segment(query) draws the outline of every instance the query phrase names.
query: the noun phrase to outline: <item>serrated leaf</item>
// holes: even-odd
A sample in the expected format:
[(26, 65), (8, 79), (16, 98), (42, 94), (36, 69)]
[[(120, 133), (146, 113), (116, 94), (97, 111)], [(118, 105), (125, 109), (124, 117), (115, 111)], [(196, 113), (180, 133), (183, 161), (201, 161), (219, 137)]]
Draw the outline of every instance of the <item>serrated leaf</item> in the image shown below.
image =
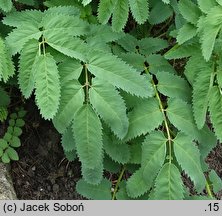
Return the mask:
[(213, 125), (214, 131), (218, 139), (222, 140), (222, 104), (222, 99), (220, 90), (217, 86), (213, 86), (210, 91), (209, 100), (209, 105), (210, 117)]
[(208, 13), (210, 9), (217, 5), (216, 1), (214, 0), (206, 0), (208, 1), (204, 0), (197, 0), (199, 7), (204, 13)]
[(189, 22), (193, 24), (196, 24), (198, 20), (200, 15), (201, 15), (201, 12), (197, 5), (190, 0), (180, 0), (179, 3), (179, 8), (180, 12), (185, 19)]
[(76, 113), (83, 104), (84, 100), (84, 92), (81, 84), (76, 80), (71, 80), (64, 83), (64, 84), (61, 88), (61, 98), (59, 108), (57, 113), (53, 119), (53, 123), (58, 131), (61, 133), (63, 133), (69, 125), (74, 118), (75, 113)]
[(39, 51), (39, 43), (37, 40), (33, 39), (28, 41), (23, 49), (22, 49), (20, 57), (19, 65), (19, 69), (18, 80), (19, 86), (25, 98), (29, 98), (34, 88), (34, 82), (35, 84), (34, 75), (34, 68), (32, 68), (36, 65), (34, 64), (37, 59), (37, 58)]
[(129, 9), (128, 0), (116, 0), (115, 5), (113, 12), (112, 19), (112, 27), (114, 31), (121, 31), (124, 27), (127, 21), (128, 17)]
[(39, 28), (34, 25), (26, 25), (25, 27), (23, 26), (19, 28), (14, 29), (12, 32), (10, 32), (6, 38), (6, 44), (8, 45), (11, 55), (15, 55), (16, 53), (20, 53), (20, 52), (26, 43), (27, 42), (31, 39), (34, 39), (39, 40), (39, 39), (42, 34), (42, 33), (39, 29)]
[(18, 118), (17, 120), (16, 118), (15, 125), (15, 126), (19, 127), (23, 127), (25, 125), (25, 121), (22, 119)]
[(137, 23), (142, 24), (148, 19), (149, 13), (149, 4), (147, 0), (129, 0), (129, 3), (130, 9), (134, 18), (137, 22)]
[(65, 15), (79, 17), (80, 15), (80, 11), (78, 7), (79, 6), (80, 6), (77, 2), (78, 6), (74, 4), (76, 3), (74, 1), (73, 4), (67, 2), (67, 4), (65, 3), (61, 5), (60, 2), (58, 5), (54, 5), (46, 10), (44, 11), (44, 15), (54, 14), (55, 15)]
[(61, 144), (62, 142), (62, 146), (65, 152), (70, 152), (75, 150), (76, 148), (76, 146), (74, 136), (72, 130), (71, 126), (70, 128), (69, 126), (66, 131), (62, 134), (62, 138), (60, 139), (62, 139)]
[(88, 183), (93, 185), (97, 185), (101, 183), (103, 176), (103, 164), (101, 161), (101, 163), (96, 166), (97, 167), (92, 168), (86, 167), (83, 163), (81, 167), (81, 168), (83, 179)]
[(101, 24), (106, 24), (108, 21), (110, 17), (113, 12), (114, 7), (116, 2), (116, 0), (100, 0), (98, 8), (98, 19)]
[(130, 148), (130, 163), (135, 164), (141, 164), (142, 151), (141, 144), (139, 143), (135, 143), (137, 142), (134, 143), (129, 146)]
[(189, 23), (185, 23), (187, 24), (183, 25), (183, 27), (179, 29), (177, 37), (177, 42), (180, 44), (182, 44), (187, 41), (194, 37), (197, 33), (197, 28), (193, 25)]
[(147, 182), (144, 180), (143, 175), (143, 169), (141, 168), (135, 172), (127, 181), (126, 189), (127, 191), (127, 195), (132, 198), (136, 198), (144, 194), (150, 189), (150, 185), (147, 185)]
[(32, 25), (38, 27), (42, 20), (42, 12), (37, 10), (25, 10), (23, 11), (19, 11), (13, 12), (9, 14), (7, 14), (6, 18), (5, 16), (2, 22), (6, 25), (12, 26), (15, 27), (22, 27), (26, 22), (26, 25)]
[(217, 193), (221, 190), (222, 190), (222, 183), (221, 179), (218, 175), (214, 170), (211, 170), (209, 174), (209, 178), (212, 183), (213, 189), (214, 192)]
[[(198, 75), (197, 73), (195, 81), (193, 84), (193, 95), (192, 99), (194, 118), (197, 125), (198, 129), (200, 129), (204, 126), (206, 119), (206, 114), (207, 112), (209, 99), (210, 87), (213, 77), (213, 68), (211, 64), (207, 64), (207, 63), (203, 61), (202, 65), (201, 63), (202, 69), (200, 70), (198, 70)], [(201, 110), (200, 108), (201, 106)]]
[(117, 91), (112, 85), (104, 83), (103, 81), (94, 78), (92, 87), (90, 88), (89, 97), (93, 107), (104, 120), (110, 127), (113, 132), (121, 139), (123, 139), (127, 132), (129, 123), (128, 124), (128, 119), (126, 113), (126, 108), (125, 104), (123, 100)]
[(165, 53), (164, 57), (169, 60), (172, 59), (180, 59), (192, 56), (194, 54), (198, 51), (196, 50), (200, 50), (199, 44), (193, 43), (195, 44), (185, 44), (187, 45), (183, 44), (182, 46), (177, 44), (178, 45), (176, 45)]
[(154, 179), (159, 171), (165, 160), (166, 150), (166, 144), (167, 140), (163, 133), (158, 131), (155, 131), (146, 136), (146, 138), (143, 143), (142, 146), (142, 160), (141, 165), (142, 169), (143, 177), (146, 182), (146, 184), (150, 186), (151, 188)]
[(43, 35), (46, 39), (49, 38), (53, 37), (54, 35), (58, 35), (61, 37), (73, 36), (77, 36), (84, 35), (89, 31), (88, 24), (76, 16), (70, 16), (63, 14), (56, 14), (46, 13), (43, 17), (42, 21), (43, 31)]
[(176, 158), (178, 162), (181, 166), (182, 168), (189, 176), (194, 183), (195, 187), (196, 188), (198, 192), (200, 192), (205, 188), (206, 180), (201, 167), (200, 160), (200, 154), (198, 149), (196, 145), (193, 143), (191, 138), (181, 133), (179, 133), (174, 140), (174, 150)]
[(86, 104), (81, 107), (75, 115), (73, 124), (72, 126), (76, 143), (76, 147), (78, 155), (83, 166), (89, 168), (93, 169), (97, 167), (102, 161), (103, 154), (102, 145), (102, 128), (100, 120), (90, 105)]
[(11, 0), (0, 0), (0, 7), (3, 11), (8, 12), (10, 12), (12, 10), (13, 4)]
[(64, 86), (67, 81), (74, 80), (78, 80), (81, 74), (83, 68), (82, 64), (78, 61), (74, 59), (66, 59), (66, 60), (59, 64), (58, 68), (60, 76), (61, 85), (63, 85)]
[(163, 119), (163, 115), (160, 110), (157, 100), (153, 98), (152, 98), (139, 102), (129, 114), (129, 129), (127, 134), (125, 138), (125, 140), (129, 140), (133, 138), (141, 135), (150, 132), (156, 128), (162, 123)]
[(1, 98), (0, 103), (0, 107), (7, 107), (8, 106), (10, 102), (10, 98), (8, 94), (4, 89), (0, 87), (0, 92)]
[(171, 123), (181, 131), (191, 137), (195, 139), (197, 139), (199, 136), (199, 132), (196, 126), (194, 121), (193, 116), (192, 110), (190, 105), (183, 101), (179, 99), (169, 99), (168, 103), (168, 107), (166, 110), (167, 115)]
[(77, 158), (76, 151), (75, 150), (71, 151), (65, 151), (64, 149), (64, 153), (67, 160), (71, 162), (75, 160)]
[(126, 91), (137, 96), (144, 97), (150, 97), (152, 94), (153, 90), (150, 82), (148, 82), (141, 76), (131, 67), (125, 63), (115, 56), (107, 54), (103, 54), (99, 52), (91, 52), (89, 56), (89, 61), (87, 65), (87, 67), (90, 71), (92, 73), (97, 77), (102, 80), (109, 82), (109, 83)]
[(185, 101), (190, 102), (191, 100), (191, 91), (190, 87), (187, 82), (182, 78), (173, 74), (172, 74), (165, 72), (159, 72), (155, 74), (157, 75), (158, 83), (157, 87), (160, 92), (165, 95), (169, 97), (181, 99)]
[(146, 56), (150, 55), (164, 49), (168, 47), (168, 42), (165, 40), (158, 38), (157, 38), (148, 37), (144, 38), (138, 41), (139, 51), (142, 54)]
[(103, 140), (104, 148), (105, 152), (109, 155), (111, 159), (118, 163), (123, 164), (128, 163), (130, 158), (130, 151), (129, 146), (125, 143), (121, 143), (113, 142), (108, 135), (103, 135)]
[(180, 172), (176, 166), (174, 164), (170, 163), (166, 163), (161, 169), (156, 179), (155, 189), (155, 193), (154, 196), (156, 200), (181, 200), (184, 198), (183, 183)]
[(36, 102), (40, 110), (40, 112), (45, 119), (50, 119), (54, 117), (58, 109), (60, 96), (60, 87), (59, 74), (56, 63), (52, 56), (48, 53), (45, 55), (39, 55), (36, 60), (34, 67), (35, 79), (35, 85), (36, 89), (35, 92), (36, 98)]
[(92, 185), (88, 183), (81, 179), (81, 180), (78, 181), (76, 187), (77, 192), (85, 197), (89, 198), (87, 199), (102, 200), (111, 200), (112, 196), (111, 195), (111, 186), (112, 186), (111, 182), (106, 179), (103, 179), (99, 185)]
[(14, 66), (10, 55), (9, 54), (8, 48), (6, 46), (4, 41), (0, 36), (0, 80), (3, 80), (5, 83), (14, 73)]
[(86, 60), (85, 54), (87, 49), (86, 45), (83, 40), (73, 37), (74, 38), (69, 38), (65, 37), (61, 38), (60, 34), (56, 35), (51, 35), (51, 36), (47, 38), (47, 45), (48, 43), (51, 47), (69, 57), (78, 59), (85, 62)]
[(85, 6), (89, 4), (89, 3), (93, 1), (91, 0), (82, 0), (82, 4)]
[[(149, 21), (150, 24), (155, 25), (163, 22), (169, 18), (169, 17), (173, 15), (173, 11), (171, 7), (170, 6), (163, 3), (164, 2), (158, 1), (160, 2), (156, 2), (152, 9), (151, 9), (148, 21)], [(161, 11), (161, 13), (158, 12)]]

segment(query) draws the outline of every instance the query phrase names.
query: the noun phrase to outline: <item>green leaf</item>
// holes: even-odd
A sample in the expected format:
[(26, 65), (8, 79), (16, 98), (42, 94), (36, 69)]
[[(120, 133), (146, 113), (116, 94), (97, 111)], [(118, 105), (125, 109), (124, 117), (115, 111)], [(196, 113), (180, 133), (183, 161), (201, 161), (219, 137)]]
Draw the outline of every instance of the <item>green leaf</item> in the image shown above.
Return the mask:
[(94, 168), (90, 168), (86, 166), (82, 163), (81, 169), (83, 178), (86, 182), (90, 184), (97, 185), (101, 183), (103, 176), (103, 162), (102, 162), (99, 164)]
[(130, 9), (134, 18), (137, 22), (137, 23), (142, 24), (148, 19), (149, 11), (149, 4), (147, 0), (129, 0), (129, 3)]
[(213, 68), (211, 64), (207, 64), (205, 61), (203, 61), (201, 70), (198, 70), (198, 74), (196, 76), (195, 83), (194, 81), (193, 88), (193, 101), (192, 99), (194, 118), (197, 125), (198, 129), (200, 129), (204, 126), (206, 119), (206, 114), (207, 112), (209, 99), (210, 87), (213, 77)]
[(102, 81), (95, 79), (94, 78), (92, 88), (91, 86), (89, 94), (90, 98), (90, 102), (91, 102), (93, 107), (109, 126), (110, 126), (112, 131), (121, 139), (126, 135), (128, 128), (129, 122), (128, 124), (128, 119), (126, 113), (126, 108), (125, 104), (123, 100), (116, 89), (112, 85), (108, 84), (106, 84)]
[(214, 131), (218, 139), (222, 140), (222, 99), (220, 90), (217, 86), (213, 86), (215, 87), (212, 87), (210, 92), (209, 99), (209, 105), (210, 117), (213, 125)]
[[(156, 1), (154, 6), (153, 7), (150, 12), (149, 19), (149, 23), (153, 25), (155, 25), (163, 22), (169, 18), (169, 17), (173, 15), (173, 11), (171, 7), (168, 5), (167, 5), (160, 1)], [(161, 10), (161, 14), (160, 12)]]
[(1, 138), (0, 141), (0, 148), (4, 150), (8, 147), (8, 142), (5, 140)]
[(116, 0), (115, 5), (113, 12), (112, 19), (112, 27), (114, 31), (121, 31), (124, 27), (127, 21), (128, 17), (129, 9), (128, 0)]
[(137, 140), (136, 138), (135, 143), (133, 143), (129, 146), (130, 148), (130, 154), (131, 152), (130, 157), (131, 155), (130, 159), (130, 163), (135, 164), (141, 164), (141, 160), (142, 154), (141, 144), (136, 142)]
[(180, 0), (179, 3), (179, 8), (180, 12), (185, 19), (189, 22), (195, 25), (196, 23), (197, 25), (197, 22), (200, 16), (201, 16), (201, 12), (197, 5), (190, 0)]
[(81, 179), (77, 182), (76, 189), (78, 193), (89, 199), (100, 200), (111, 200), (111, 182), (105, 179), (102, 180), (100, 184), (95, 186), (88, 183)]
[(19, 86), (25, 98), (29, 98), (34, 88), (35, 81), (34, 77), (34, 73), (35, 61), (37, 60), (39, 51), (39, 43), (37, 40), (33, 39), (31, 40), (29, 40), (25, 47), (22, 49), (20, 57), (19, 65), (19, 69), (18, 80)]
[(15, 53), (20, 53), (24, 46), (30, 39), (34, 39), (39, 40), (39, 39), (42, 34), (42, 33), (39, 29), (39, 28), (34, 25), (25, 25), (25, 28), (24, 25), (20, 27), (15, 29), (11, 32), (10, 32), (6, 38), (6, 44), (8, 45), (10, 53), (13, 55), (17, 54)]
[(166, 163), (161, 169), (156, 179), (155, 189), (155, 193), (154, 196), (156, 200), (181, 200), (184, 198), (183, 183), (180, 172), (176, 166), (174, 164), (170, 163)]
[(182, 99), (183, 100), (189, 102), (191, 101), (191, 90), (187, 82), (182, 78), (173, 74), (172, 74), (165, 72), (158, 72), (156, 75), (158, 80), (158, 84), (157, 87), (160, 92), (166, 96), (174, 98)]
[(198, 192), (202, 192), (205, 187), (206, 183), (206, 180), (201, 167), (200, 160), (200, 154), (198, 149), (197, 146), (193, 143), (191, 138), (181, 133), (179, 133), (174, 140), (174, 150), (176, 158), (178, 162), (181, 166), (182, 168), (188, 175), (194, 183), (195, 187), (196, 188)]
[(10, 159), (7, 153), (8, 152), (4, 152), (4, 153), (1, 158), (3, 163), (7, 163), (6, 164), (10, 162)]
[(133, 68), (126, 64), (118, 58), (116, 56), (105, 54), (105, 55), (99, 52), (91, 52), (89, 56), (90, 57), (89, 62), (87, 65), (87, 67), (94, 75), (102, 80), (109, 82), (109, 83), (126, 91), (137, 96), (144, 97), (149, 97), (152, 95), (153, 91), (151, 84), (151, 83), (146, 81), (143, 76), (138, 75), (136, 72)]
[(47, 44), (56, 50), (60, 52), (69, 57), (78, 59), (85, 62), (86, 60), (85, 54), (87, 49), (88, 49), (84, 41), (76, 37), (71, 38), (70, 36), (69, 38), (65, 37), (61, 38), (61, 35), (59, 34), (55, 35), (51, 35), (51, 36), (47, 38)]
[(108, 21), (113, 12), (116, 1), (117, 0), (100, 0), (98, 8), (98, 19), (101, 24), (106, 24)]
[(58, 68), (60, 76), (61, 85), (65, 86), (66, 82), (72, 80), (78, 80), (81, 74), (83, 68), (82, 64), (78, 61), (74, 59), (66, 59), (66, 60), (59, 64)]
[(147, 182), (144, 180), (143, 175), (143, 169), (141, 168), (135, 172), (127, 181), (126, 189), (127, 191), (127, 195), (132, 198), (136, 198), (144, 194), (150, 189), (150, 185), (147, 185)]
[(214, 170), (211, 170), (209, 174), (209, 178), (212, 183), (213, 187), (213, 188), (214, 193), (218, 193), (221, 189), (222, 191), (222, 181), (220, 177), (218, 175)]
[(149, 187), (151, 187), (154, 179), (159, 171), (165, 160), (166, 150), (166, 144), (167, 140), (163, 133), (158, 131), (155, 131), (146, 136), (146, 138), (142, 145), (142, 160), (141, 164), (143, 175), (143, 177)]
[(183, 101), (179, 99), (169, 99), (168, 103), (168, 107), (166, 111), (168, 117), (171, 123), (181, 131), (188, 135), (189, 136), (197, 139), (199, 136), (199, 132), (196, 126), (194, 121), (193, 116), (192, 110), (190, 105)]
[(22, 133), (22, 129), (19, 127), (14, 127), (13, 135), (16, 136), (20, 136)]
[(4, 89), (0, 87), (0, 92), (1, 98), (0, 103), (0, 107), (7, 107), (8, 106), (10, 102), (10, 98), (8, 94)]
[(181, 29), (180, 27), (177, 37), (177, 42), (180, 44), (182, 44), (187, 41), (194, 37), (197, 33), (197, 28), (193, 25), (189, 23), (186, 23)]
[(62, 14), (46, 13), (42, 20), (43, 31), (43, 35), (46, 39), (47, 42), (49, 37), (50, 38), (54, 36), (55, 35), (59, 35), (60, 37), (75, 36), (85, 35), (89, 30), (88, 24), (76, 16), (70, 16), (63, 14)]
[(13, 160), (18, 161), (19, 159), (18, 153), (12, 148), (10, 147), (8, 147), (5, 152), (4, 154), (7, 154), (10, 159)]
[(56, 63), (52, 56), (48, 53), (45, 55), (41, 55), (37, 57), (34, 68), (35, 78), (35, 85), (36, 89), (35, 92), (37, 104), (40, 109), (40, 112), (45, 119), (50, 119), (54, 117), (58, 109), (60, 96), (60, 87), (59, 74)]
[(0, 38), (0, 80), (3, 80), (5, 83), (13, 74), (14, 76), (14, 66), (10, 55), (7, 47), (5, 44), (5, 43), (1, 37)]
[(6, 25), (8, 25), (14, 27), (21, 27), (25, 24), (24, 23), (27, 25), (31, 25), (37, 27), (38, 27), (42, 20), (42, 12), (38, 10), (23, 10), (25, 11), (20, 11), (12, 12), (8, 14), (7, 15), (3, 20), (2, 22)]
[(18, 118), (17, 120), (16, 118), (15, 126), (19, 127), (23, 127), (25, 125), (25, 121), (22, 119)]
[(106, 135), (103, 135), (103, 140), (104, 148), (105, 152), (109, 155), (111, 159), (118, 163), (123, 164), (128, 163), (130, 158), (130, 151), (129, 146), (125, 143), (121, 143), (113, 142), (111, 138), (110, 140), (110, 137)]
[(9, 145), (15, 148), (20, 147), (21, 146), (21, 142), (19, 138), (15, 135), (13, 135), (9, 143), (11, 144)]
[(84, 92), (81, 84), (76, 80), (71, 80), (64, 83), (64, 84), (61, 88), (61, 97), (60, 102), (59, 109), (57, 113), (53, 119), (53, 123), (57, 130), (61, 133), (63, 133), (69, 125), (74, 118), (75, 113), (78, 111), (83, 104), (84, 100)]
[(71, 162), (75, 160), (77, 158), (76, 151), (75, 150), (71, 151), (65, 151), (64, 149), (64, 153), (67, 160)]
[(210, 9), (217, 5), (216, 1), (214, 0), (206, 0), (208, 1), (204, 0), (197, 0), (199, 7), (204, 13), (208, 13)]
[(126, 134), (125, 140), (129, 140), (133, 138), (141, 135), (150, 132), (159, 126), (163, 121), (163, 115), (160, 110), (159, 106), (156, 99), (152, 98), (150, 98), (137, 103), (133, 110), (129, 113), (129, 128), (127, 136)]
[(162, 50), (168, 47), (168, 42), (165, 40), (158, 38), (157, 38), (148, 37), (144, 38), (140, 40), (139, 40), (137, 45), (139, 46), (139, 52), (144, 55), (147, 56)]
[(65, 152), (70, 152), (76, 149), (76, 146), (73, 134), (72, 129), (71, 127), (68, 127), (66, 131), (62, 134), (62, 142), (61, 140), (62, 146)]
[(87, 104), (82, 106), (75, 115), (74, 121), (72, 126), (76, 143), (76, 147), (78, 155), (82, 164), (83, 165), (88, 168), (94, 169), (95, 168), (101, 163), (103, 155), (102, 148), (102, 128), (101, 123), (99, 118), (94, 111), (91, 106)]
[(11, 0), (0, 0), (0, 7), (3, 11), (8, 12), (10, 12), (12, 10), (13, 4)]

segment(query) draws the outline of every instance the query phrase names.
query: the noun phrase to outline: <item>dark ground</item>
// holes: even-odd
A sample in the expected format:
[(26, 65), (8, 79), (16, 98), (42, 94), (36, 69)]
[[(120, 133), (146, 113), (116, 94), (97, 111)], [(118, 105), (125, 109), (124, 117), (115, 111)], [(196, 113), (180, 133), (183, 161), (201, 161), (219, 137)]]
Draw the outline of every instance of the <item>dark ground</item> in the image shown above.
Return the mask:
[(18, 153), (21, 160), (11, 163), (11, 173), (15, 189), (18, 199), (28, 199), (32, 200), (39, 199), (47, 199), (51, 200), (55, 199), (60, 200), (67, 199), (83, 199), (75, 191), (75, 184), (81, 176), (80, 169), (80, 164), (77, 162), (68, 163), (63, 154), (63, 151), (60, 142), (60, 136), (54, 128), (51, 122), (43, 120), (40, 115), (38, 110), (31, 100), (25, 105), (25, 109), (28, 111), (25, 118), (26, 124), (23, 129), (23, 133), (21, 139), (22, 146), (19, 148)]

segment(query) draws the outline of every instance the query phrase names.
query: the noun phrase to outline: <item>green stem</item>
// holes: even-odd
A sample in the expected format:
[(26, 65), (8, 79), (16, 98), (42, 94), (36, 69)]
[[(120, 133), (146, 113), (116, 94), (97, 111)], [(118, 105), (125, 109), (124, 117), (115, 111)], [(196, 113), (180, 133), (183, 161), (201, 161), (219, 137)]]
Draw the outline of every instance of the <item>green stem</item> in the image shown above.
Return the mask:
[(85, 77), (85, 86), (84, 84), (86, 93), (85, 96), (85, 100), (88, 105), (89, 99), (89, 83), (88, 74), (88, 70), (86, 64), (84, 65)]
[(125, 165), (122, 169), (117, 181), (116, 185), (115, 186), (112, 198), (112, 200), (115, 200), (116, 195), (119, 185), (121, 181), (126, 168), (125, 169)]
[(208, 181), (207, 179), (206, 188), (208, 194), (211, 198), (215, 198), (214, 197), (211, 190), (210, 185)]
[[(167, 119), (165, 112), (165, 110), (163, 106), (162, 101), (161, 101), (159, 93), (153, 79), (151, 79), (152, 85), (155, 92), (155, 95), (158, 101), (160, 109), (164, 118), (164, 123), (167, 134), (168, 143), (169, 149), (169, 163), (173, 162), (172, 161), (172, 140), (171, 136), (170, 129)], [(145, 71), (148, 75), (149, 73), (149, 72), (146, 66), (145, 67)]]

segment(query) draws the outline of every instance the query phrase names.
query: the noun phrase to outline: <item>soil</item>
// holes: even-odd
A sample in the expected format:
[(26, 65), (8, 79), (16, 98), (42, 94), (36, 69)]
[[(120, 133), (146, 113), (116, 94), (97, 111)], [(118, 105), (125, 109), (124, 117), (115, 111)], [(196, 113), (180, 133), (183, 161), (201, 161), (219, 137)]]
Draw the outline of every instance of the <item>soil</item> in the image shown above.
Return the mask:
[(39, 111), (33, 101), (34, 100), (29, 100), (25, 106), (27, 113), (25, 118), (26, 124), (23, 129), (23, 133), (21, 137), (21, 147), (17, 150), (20, 158), (19, 161), (13, 162), (11, 164), (11, 173), (16, 193), (18, 199), (22, 199), (37, 200), (35, 199), (48, 200), (69, 200), (82, 199), (82, 197), (76, 193), (75, 188), (76, 182), (81, 178), (80, 165), (78, 161), (70, 163), (65, 159), (60, 142), (61, 137), (52, 124), (52, 123), (41, 118)]

